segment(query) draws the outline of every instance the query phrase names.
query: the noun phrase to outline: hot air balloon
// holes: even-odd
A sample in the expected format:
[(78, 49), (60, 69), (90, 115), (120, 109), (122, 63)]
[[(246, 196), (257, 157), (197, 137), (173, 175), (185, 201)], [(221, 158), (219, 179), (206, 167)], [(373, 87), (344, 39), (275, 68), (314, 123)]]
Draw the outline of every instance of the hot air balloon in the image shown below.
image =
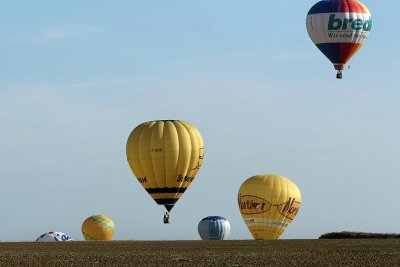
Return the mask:
[(244, 182), (239, 189), (238, 198), (239, 208), (243, 218), (254, 239), (278, 239), (280, 235), (284, 232), (287, 226), (292, 222), (301, 206), (301, 196), (299, 188), (289, 179), (282, 176), (268, 174), (252, 176)]
[(224, 218), (219, 216), (209, 216), (204, 218), (199, 222), (198, 226), (198, 230), (200, 237), (204, 240), (223, 240), (227, 239), (230, 231), (230, 225), (228, 221)]
[(349, 60), (362, 46), (368, 37), (372, 27), (372, 21), (370, 12), (366, 6), (356, 0), (324, 0), (315, 4), (308, 13), (306, 20), (307, 31), (311, 39), (318, 48), (333, 64), (337, 72), (337, 78), (342, 79), (342, 71)]
[(103, 215), (94, 215), (89, 217), (83, 222), (82, 227), (82, 233), (86, 241), (87, 240), (102, 240), (104, 241), (111, 240), (113, 236), (115, 231), (114, 228), (114, 222), (109, 218)]
[(36, 239), (37, 242), (50, 242), (67, 241), (73, 241), (73, 239), (68, 235), (64, 233), (60, 232), (48, 232), (43, 234)]
[(179, 199), (191, 184), (198, 172), (202, 164), (204, 155), (204, 145), (203, 140), (198, 130), (191, 124), (185, 121), (173, 120), (160, 120), (142, 123), (132, 131), (127, 141), (126, 150), (127, 159), (130, 167), (139, 182), (158, 205), (164, 205), (167, 211), (164, 217), (164, 223), (169, 223), (169, 213)]

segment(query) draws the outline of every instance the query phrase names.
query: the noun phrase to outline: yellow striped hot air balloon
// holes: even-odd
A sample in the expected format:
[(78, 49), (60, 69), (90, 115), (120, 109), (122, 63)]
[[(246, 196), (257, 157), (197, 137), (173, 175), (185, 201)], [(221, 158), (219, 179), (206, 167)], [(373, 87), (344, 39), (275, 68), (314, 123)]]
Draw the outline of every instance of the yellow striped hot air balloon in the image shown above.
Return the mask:
[(127, 141), (126, 148), (127, 159), (130, 167), (139, 182), (155, 201), (157, 204), (162, 205), (169, 211), (173, 208), (175, 204), (191, 184), (198, 172), (202, 164), (204, 155), (204, 145), (202, 137), (198, 130), (191, 124), (187, 122), (178, 120), (161, 120), (145, 122), (139, 125), (132, 131)]
[(282, 176), (268, 174), (252, 176), (244, 182), (239, 189), (238, 198), (239, 208), (243, 218), (254, 239), (278, 239), (280, 235), (284, 232), (287, 226), (292, 222), (301, 206), (301, 194), (299, 188), (290, 180)]
[(86, 241), (87, 240), (102, 240), (104, 241), (111, 240), (114, 234), (114, 222), (109, 218), (103, 215), (94, 215), (89, 217), (83, 222), (82, 227), (82, 233)]

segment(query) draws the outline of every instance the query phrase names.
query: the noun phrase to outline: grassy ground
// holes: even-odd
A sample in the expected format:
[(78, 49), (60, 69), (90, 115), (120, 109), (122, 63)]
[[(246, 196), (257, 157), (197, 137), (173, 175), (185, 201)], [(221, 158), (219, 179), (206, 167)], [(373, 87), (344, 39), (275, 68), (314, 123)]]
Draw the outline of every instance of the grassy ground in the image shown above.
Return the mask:
[(77, 241), (73, 242), (43, 243), (28, 242), (6, 243), (0, 243), (0, 266), (400, 266), (400, 239), (352, 239), (350, 240), (289, 240), (267, 241), (240, 240), (234, 241), (134, 241), (88, 242)]

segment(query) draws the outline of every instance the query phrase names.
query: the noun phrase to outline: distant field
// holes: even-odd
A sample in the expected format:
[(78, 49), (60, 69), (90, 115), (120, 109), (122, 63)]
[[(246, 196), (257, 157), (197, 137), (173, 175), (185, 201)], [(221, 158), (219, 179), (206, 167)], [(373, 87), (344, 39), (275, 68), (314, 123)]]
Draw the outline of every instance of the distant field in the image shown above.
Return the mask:
[(32, 242), (0, 243), (0, 266), (400, 266), (400, 239), (349, 239), (347, 240), (289, 240), (267, 241), (242, 240), (232, 241), (134, 241), (86, 242), (80, 241), (59, 243), (38, 243)]

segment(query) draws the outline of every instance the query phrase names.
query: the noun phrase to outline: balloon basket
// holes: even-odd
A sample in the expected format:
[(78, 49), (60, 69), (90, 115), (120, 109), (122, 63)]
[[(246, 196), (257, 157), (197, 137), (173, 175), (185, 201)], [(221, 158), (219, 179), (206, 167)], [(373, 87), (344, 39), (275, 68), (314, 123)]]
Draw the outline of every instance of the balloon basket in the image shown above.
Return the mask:
[(164, 224), (170, 224), (170, 217), (169, 213), (166, 213), (164, 216), (163, 220)]

